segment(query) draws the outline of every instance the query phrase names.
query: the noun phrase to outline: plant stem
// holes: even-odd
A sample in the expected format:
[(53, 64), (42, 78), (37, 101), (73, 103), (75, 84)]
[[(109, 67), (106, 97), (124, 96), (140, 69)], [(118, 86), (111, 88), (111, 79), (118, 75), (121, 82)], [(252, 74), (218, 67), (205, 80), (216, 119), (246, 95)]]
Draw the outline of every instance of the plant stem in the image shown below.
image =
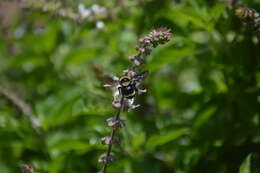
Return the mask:
[[(111, 134), (110, 143), (109, 143), (106, 155), (107, 158), (110, 156), (112, 149), (114, 137), (116, 132), (118, 128), (113, 128)], [(124, 98), (123, 95), (120, 101), (120, 105), (121, 105), (115, 117), (116, 122), (118, 119), (119, 121), (120, 115), (124, 106), (123, 104), (124, 102)], [(109, 164), (104, 164), (103, 168), (102, 169), (102, 173), (106, 173), (106, 172), (108, 165)]]
[(33, 127), (37, 133), (40, 133), (41, 131), (40, 127), (40, 123), (39, 121), (34, 114), (30, 105), (21, 98), (20, 98), (16, 92), (12, 90), (0, 85), (0, 95), (4, 96), (7, 99), (14, 105), (16, 106), (19, 111), (31, 121)]

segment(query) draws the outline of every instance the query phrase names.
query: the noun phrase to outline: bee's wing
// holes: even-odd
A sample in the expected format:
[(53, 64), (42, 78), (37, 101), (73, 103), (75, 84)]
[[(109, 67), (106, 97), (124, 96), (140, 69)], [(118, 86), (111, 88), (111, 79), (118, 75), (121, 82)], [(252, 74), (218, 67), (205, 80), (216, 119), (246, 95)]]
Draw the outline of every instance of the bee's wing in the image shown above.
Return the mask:
[(104, 87), (114, 87), (118, 85), (119, 83), (119, 79), (117, 77), (113, 76), (107, 75), (104, 70), (100, 65), (96, 64), (92, 64), (92, 68), (94, 72), (95, 73), (97, 78), (103, 83), (104, 83)]
[(109, 80), (108, 79), (104, 85), (104, 87), (115, 87), (119, 85), (119, 78), (114, 76), (112, 77), (110, 77)]
[(147, 76), (148, 75), (148, 71), (144, 71), (142, 72), (138, 72), (132, 79), (133, 81), (138, 82), (142, 82)]

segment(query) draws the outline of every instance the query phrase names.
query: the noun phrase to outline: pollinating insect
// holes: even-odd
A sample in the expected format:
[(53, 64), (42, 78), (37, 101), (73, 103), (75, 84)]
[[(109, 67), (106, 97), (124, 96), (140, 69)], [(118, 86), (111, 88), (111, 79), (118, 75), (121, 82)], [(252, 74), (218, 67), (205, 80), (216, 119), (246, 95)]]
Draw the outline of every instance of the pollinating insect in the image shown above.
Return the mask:
[(108, 85), (104, 85), (107, 87), (109, 87), (113, 89), (113, 98), (114, 96), (113, 106), (118, 108), (118, 107), (122, 106), (120, 104), (120, 100), (121, 100), (123, 96), (125, 98), (124, 101), (125, 110), (130, 110), (140, 106), (141, 105), (134, 105), (134, 99), (137, 94), (141, 94), (146, 92), (146, 90), (140, 88), (142, 82), (146, 77), (148, 73), (147, 71), (142, 72), (138, 72), (128, 71), (120, 78), (118, 78), (114, 77), (114, 82)]
[(139, 90), (136, 88), (136, 83), (130, 80), (132, 79), (128, 76), (124, 76), (122, 77), (121, 77), (119, 81), (120, 85), (118, 88), (120, 94), (122, 94), (125, 98), (130, 99), (131, 99), (137, 94), (135, 93)]
[(140, 86), (141, 83), (147, 75), (148, 73), (147, 71), (143, 71), (145, 72), (136, 73), (133, 77), (129, 76), (126, 75), (121, 77), (119, 80), (119, 84), (120, 84), (118, 88), (120, 94), (126, 98), (129, 99), (135, 98), (134, 97), (137, 93), (140, 94), (146, 92), (146, 90), (145, 89), (141, 89)]

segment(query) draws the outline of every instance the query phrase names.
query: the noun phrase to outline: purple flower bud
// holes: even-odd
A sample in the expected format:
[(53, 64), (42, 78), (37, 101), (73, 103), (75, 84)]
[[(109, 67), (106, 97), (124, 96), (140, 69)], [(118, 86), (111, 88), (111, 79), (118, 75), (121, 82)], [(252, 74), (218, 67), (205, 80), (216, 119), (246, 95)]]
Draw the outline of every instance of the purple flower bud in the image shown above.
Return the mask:
[(143, 65), (142, 64), (139, 60), (135, 59), (134, 61), (134, 65), (137, 66)]
[(144, 36), (146, 37), (143, 37), (139, 39), (139, 43), (144, 46), (151, 46), (152, 40), (149, 36)]
[(117, 119), (114, 117), (110, 118), (108, 118), (107, 121), (109, 127), (116, 128), (121, 128), (125, 126), (124, 122), (122, 121), (124, 120), (118, 119)]
[(127, 69), (123, 71), (123, 75), (126, 76), (128, 76), (132, 78), (132, 77), (136, 76), (137, 72), (135, 70), (129, 69)]
[(113, 107), (117, 109), (120, 109), (121, 108), (121, 104), (120, 101), (113, 101), (112, 104)]
[(128, 56), (128, 59), (132, 61), (132, 60), (136, 59), (135, 58), (134, 54), (133, 56)]
[(112, 138), (110, 136), (106, 136), (106, 137), (101, 138), (101, 143), (104, 145), (110, 145), (111, 143), (114, 144), (120, 144), (120, 140), (119, 137), (115, 136), (114, 137), (112, 142)]
[(111, 163), (115, 160), (114, 154), (112, 153), (111, 152), (109, 156), (108, 157), (106, 153), (103, 154), (99, 157), (98, 162), (100, 162), (106, 165), (110, 164)]
[(111, 137), (110, 136), (106, 136), (106, 137), (101, 138), (101, 143), (104, 145), (109, 145), (111, 142)]
[(237, 16), (241, 19), (246, 20), (250, 20), (254, 19), (254, 18), (259, 16), (259, 15), (256, 10), (255, 10), (251, 8), (242, 7), (237, 9), (236, 10), (235, 12), (236, 16)]
[(172, 39), (172, 33), (171, 35), (170, 29), (164, 28), (158, 28), (160, 29), (155, 29), (151, 30), (148, 36), (150, 37), (152, 41), (153, 47), (157, 47), (160, 44), (164, 44), (169, 41), (170, 41), (171, 37)]
[(136, 46), (135, 49), (142, 54), (143, 53), (145, 52), (145, 48), (140, 46)]
[[(129, 56), (132, 58), (128, 58), (134, 63), (134, 66), (139, 66), (145, 64), (144, 58), (143, 60), (140, 55), (136, 55), (134, 56)], [(138, 50), (140, 48), (140, 51), (138, 52), (145, 54), (146, 53), (148, 48), (144, 48), (139, 47)]]

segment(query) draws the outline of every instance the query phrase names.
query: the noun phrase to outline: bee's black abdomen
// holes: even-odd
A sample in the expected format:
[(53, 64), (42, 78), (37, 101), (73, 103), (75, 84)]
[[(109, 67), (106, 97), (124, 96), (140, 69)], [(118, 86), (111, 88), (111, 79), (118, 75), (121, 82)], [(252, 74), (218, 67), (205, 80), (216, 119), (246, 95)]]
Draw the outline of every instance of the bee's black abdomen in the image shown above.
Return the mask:
[(135, 93), (135, 86), (136, 85), (132, 84), (127, 86), (122, 86), (120, 87), (121, 93), (121, 94), (125, 96), (125, 98), (132, 99), (135, 95), (136, 91)]
[(131, 99), (134, 98), (135, 95), (131, 96), (126, 96), (127, 99)]

